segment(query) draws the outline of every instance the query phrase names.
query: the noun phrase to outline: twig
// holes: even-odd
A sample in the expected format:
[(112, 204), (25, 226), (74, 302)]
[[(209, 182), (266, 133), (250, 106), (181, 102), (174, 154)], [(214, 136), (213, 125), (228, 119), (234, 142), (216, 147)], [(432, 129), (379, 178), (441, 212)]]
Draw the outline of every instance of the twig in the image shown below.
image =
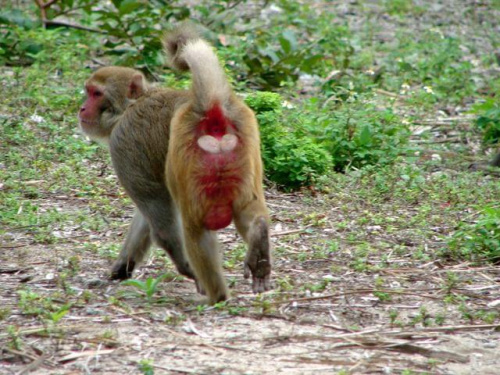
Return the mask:
[[(274, 232), (270, 233), (270, 236), (273, 237), (283, 236), (291, 234), (301, 233), (305, 231), (307, 229), (303, 228), (301, 229), (297, 229), (279, 232)], [(228, 239), (221, 242), (225, 244), (227, 243), (230, 243), (234, 241), (234, 239)]]
[(303, 228), (299, 229), (291, 230), (279, 232), (274, 232), (270, 234), (273, 238), (274, 237), (282, 236), (290, 234), (301, 233), (305, 231), (305, 228)]
[(154, 364), (152, 364), (153, 367), (159, 369), (165, 370), (171, 372), (176, 372), (190, 374), (199, 374), (199, 371), (195, 370), (190, 370), (190, 369), (167, 366), (162, 366)]
[[(5, 249), (12, 249), (24, 247), (29, 245), (29, 243), (24, 243), (26, 244), (12, 245), (0, 246), (0, 248)], [(6, 273), (8, 272), (3, 272)]]
[(484, 325), (463, 325), (453, 326), (433, 327), (429, 327), (420, 329), (414, 332), (437, 332), (460, 331), (465, 331), (483, 329), (500, 329), (500, 324), (488, 324)]
[(109, 349), (105, 350), (92, 350), (90, 351), (73, 353), (56, 360), (60, 363), (68, 362), (82, 357), (92, 357), (105, 354), (110, 354), (116, 351), (118, 349)]
[(362, 289), (360, 290), (355, 290), (347, 292), (342, 293), (332, 294), (322, 296), (308, 297), (300, 298), (284, 301), (272, 302), (272, 304), (288, 304), (296, 302), (301, 302), (317, 300), (335, 298), (340, 298), (349, 295), (361, 294), (374, 293), (382, 293), (404, 295), (413, 295), (417, 296), (432, 299), (439, 300), (442, 298), (429, 295), (420, 294), (412, 292), (398, 291), (389, 290), (381, 289)]
[(42, 365), (46, 358), (44, 356), (40, 356), (32, 362), (28, 364), (25, 368), (17, 373), (17, 375), (23, 375), (35, 370)]
[(27, 358), (33, 361), (37, 360), (40, 357), (36, 357), (25, 352), (17, 351), (19, 350), (12, 349), (6, 346), (1, 348), (3, 350), (19, 356)]
[(80, 25), (68, 23), (69, 22), (50, 20), (45, 20), (45, 22), (44, 22), (46, 26), (60, 26), (64, 27), (77, 29), (96, 33), (107, 34), (107, 31), (87, 27)]
[(411, 143), (420, 144), (433, 144), (452, 143), (462, 143), (462, 139), (459, 137), (455, 137), (453, 138), (449, 138), (433, 140), (425, 140), (419, 139), (411, 140)]
[(394, 93), (381, 89), (373, 89), (374, 92), (387, 96), (395, 98), (401, 98), (400, 95)]
[[(7, 274), (22, 273), (27, 271), (28, 270), (34, 268), (32, 267), (27, 267), (25, 268), (0, 268), (0, 274)], [(4, 248), (5, 247), (0, 247), (0, 248)]]
[(466, 363), (470, 359), (466, 356), (446, 351), (429, 349), (406, 343), (402, 344), (397, 344), (392, 347), (386, 347), (386, 349), (396, 351), (413, 354), (418, 354), (426, 357), (433, 358), (440, 358), (456, 362)]
[[(36, 327), (28, 329), (16, 331), (17, 336), (18, 335), (28, 335), (40, 333), (49, 331), (50, 330), (46, 327)], [(71, 326), (57, 326), (57, 330), (61, 330), (80, 329), (83, 327), (80, 325), (73, 325)], [(0, 333), (0, 339), (5, 338), (11, 336), (7, 333)]]
[(50, 0), (45, 3), (41, 0), (35, 0), (35, 2), (39, 8), (40, 10), (42, 22), (44, 26), (44, 28), (46, 27), (47, 17), (46, 13), (47, 11), (57, 0)]

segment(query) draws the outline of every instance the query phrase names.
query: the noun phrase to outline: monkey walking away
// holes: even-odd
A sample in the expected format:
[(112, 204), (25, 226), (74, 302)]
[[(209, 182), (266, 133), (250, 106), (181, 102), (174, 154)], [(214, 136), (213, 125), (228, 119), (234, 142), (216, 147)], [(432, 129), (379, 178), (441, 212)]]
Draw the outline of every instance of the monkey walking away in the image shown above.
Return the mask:
[(182, 91), (151, 87), (141, 73), (133, 69), (121, 67), (107, 67), (97, 70), (85, 83), (87, 98), (79, 113), (80, 128), (91, 138), (108, 144), (114, 168), (120, 182), (137, 207), (121, 252), (111, 271), (111, 278), (122, 279), (130, 277), (135, 266), (142, 261), (153, 241), (166, 250), (180, 273), (195, 280), (198, 290), (208, 296), (208, 302), (212, 304), (227, 299), (228, 292), (223, 275), (216, 232), (233, 222), (248, 246), (244, 267), (244, 277), (252, 277), (254, 293), (270, 290), (271, 262), (268, 213), (265, 203), (262, 182), (263, 176), (258, 126), (253, 112), (234, 94), (211, 46), (188, 27), (182, 27), (166, 36), (164, 43), (173, 68), (191, 71), (193, 83), (190, 90)]

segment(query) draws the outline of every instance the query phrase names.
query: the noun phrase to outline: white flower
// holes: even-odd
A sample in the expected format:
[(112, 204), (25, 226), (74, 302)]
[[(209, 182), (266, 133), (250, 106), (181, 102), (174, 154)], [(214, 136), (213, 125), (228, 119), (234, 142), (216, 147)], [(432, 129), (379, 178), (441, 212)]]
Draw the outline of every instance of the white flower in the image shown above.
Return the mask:
[(46, 120), (42, 117), (35, 114), (30, 117), (30, 120), (36, 123), (41, 123), (45, 121)]
[(435, 161), (441, 161), (442, 159), (440, 155), (438, 154), (432, 154), (431, 157), (432, 160)]

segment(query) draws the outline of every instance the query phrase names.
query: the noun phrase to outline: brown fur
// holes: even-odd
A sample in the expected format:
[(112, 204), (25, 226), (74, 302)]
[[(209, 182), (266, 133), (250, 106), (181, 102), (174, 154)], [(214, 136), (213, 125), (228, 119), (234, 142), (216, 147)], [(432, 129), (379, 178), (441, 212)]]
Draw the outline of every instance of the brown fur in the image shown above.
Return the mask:
[[(180, 273), (195, 279), (199, 290), (207, 294), (211, 304), (228, 298), (219, 255), (219, 247), (213, 227), (217, 229), (226, 225), (224, 217), (233, 219), (238, 230), (249, 246), (244, 268), (246, 278), (252, 273), (254, 293), (270, 289), (271, 256), (269, 240), (268, 215), (262, 187), (262, 167), (258, 126), (253, 112), (233, 94), (214, 53), (208, 45), (189, 29), (180, 29), (169, 36), (165, 44), (169, 46), (174, 66), (184, 69), (188, 67), (193, 75), (193, 88), (189, 91), (177, 91), (165, 89), (152, 89), (140, 73), (132, 69), (116, 67), (101, 68), (85, 83), (89, 97), (80, 112), (81, 127), (90, 137), (108, 142), (115, 170), (121, 183), (138, 208), (120, 255), (112, 270), (112, 278), (126, 278), (130, 276), (135, 265), (142, 260), (153, 239), (170, 254)], [(227, 124), (224, 131), (237, 137), (238, 142), (234, 150), (212, 155), (199, 147), (197, 141), (204, 132), (203, 121), (207, 121), (207, 113), (213, 106), (220, 108)], [(94, 91), (102, 91), (104, 95), (91, 96)]]

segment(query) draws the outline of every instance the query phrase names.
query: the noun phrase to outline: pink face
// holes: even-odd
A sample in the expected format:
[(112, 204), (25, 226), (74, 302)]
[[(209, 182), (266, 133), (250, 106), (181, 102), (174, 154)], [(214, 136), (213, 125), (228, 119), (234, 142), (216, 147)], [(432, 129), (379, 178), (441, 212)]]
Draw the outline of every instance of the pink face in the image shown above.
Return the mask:
[(79, 117), (80, 125), (83, 131), (89, 135), (91, 135), (95, 129), (100, 123), (100, 117), (102, 113), (103, 106), (105, 99), (104, 90), (101, 86), (89, 84), (84, 88), (88, 97), (80, 109), (78, 117)]

